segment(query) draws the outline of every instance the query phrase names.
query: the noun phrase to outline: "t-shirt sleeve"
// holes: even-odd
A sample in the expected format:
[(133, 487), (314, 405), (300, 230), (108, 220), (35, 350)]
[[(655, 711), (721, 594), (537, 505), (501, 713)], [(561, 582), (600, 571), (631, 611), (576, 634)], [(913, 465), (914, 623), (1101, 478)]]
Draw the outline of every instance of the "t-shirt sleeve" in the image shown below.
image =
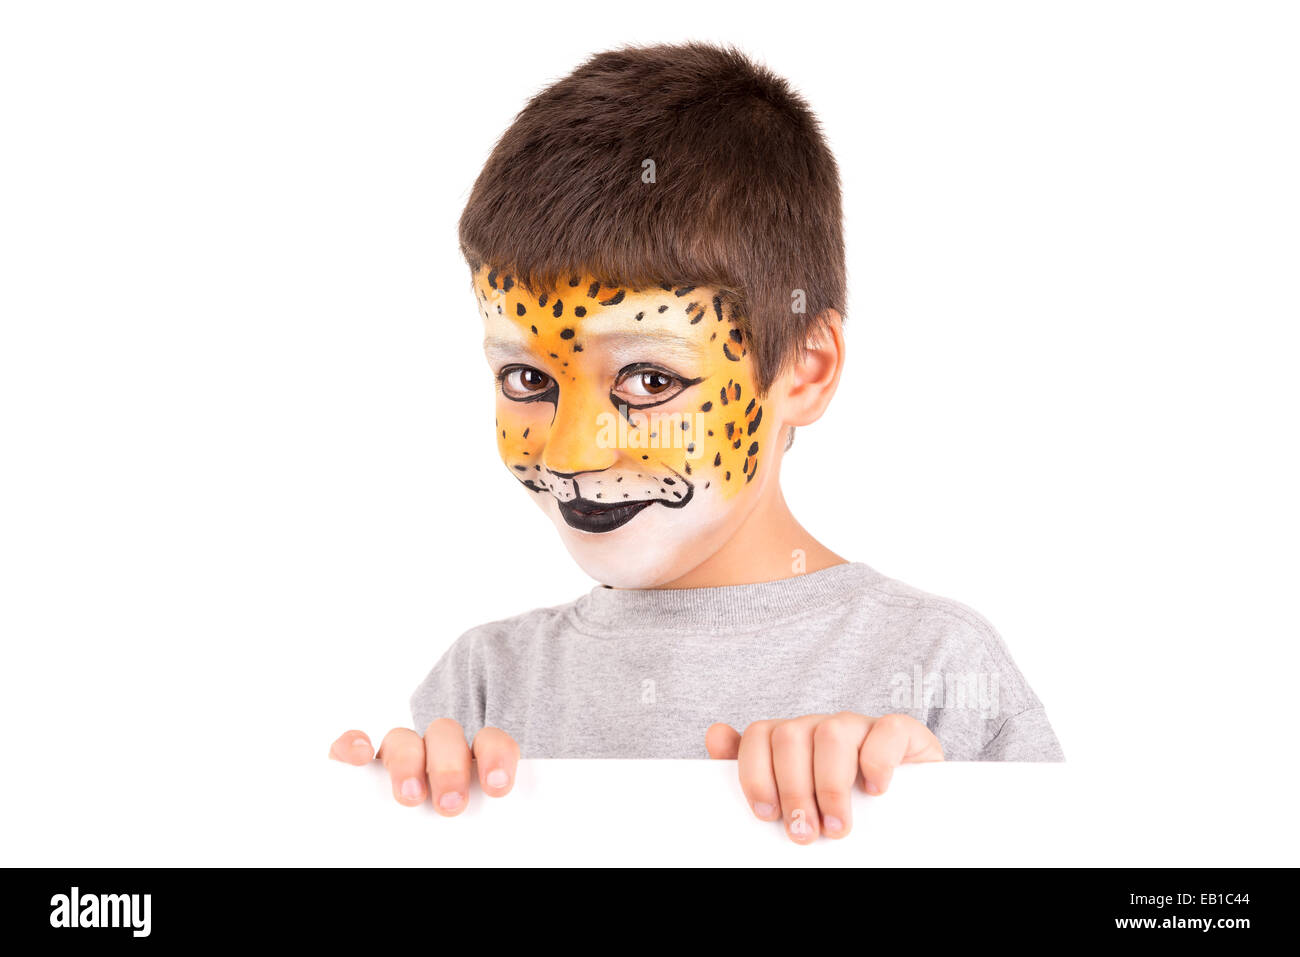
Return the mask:
[(1042, 707), (1035, 707), (1008, 717), (993, 738), (985, 744), (977, 760), (990, 761), (1059, 762), (1065, 760), (1062, 749)]
[[(947, 694), (936, 694), (926, 722), (939, 739), (949, 761), (1061, 762), (1066, 759), (1043, 705), (1013, 660), (999, 632), (982, 616), (965, 606), (945, 598), (931, 602), (931, 631), (943, 639), (936, 652), (940, 662), (935, 669)], [(968, 691), (964, 698), (960, 693), (963, 683)]]
[(410, 700), (414, 731), (422, 735), (431, 722), (439, 718), (451, 718), (461, 724), (469, 744), (485, 724), (485, 700), (483, 675), (476, 646), (476, 633), (473, 629), (456, 640), (412, 693)]

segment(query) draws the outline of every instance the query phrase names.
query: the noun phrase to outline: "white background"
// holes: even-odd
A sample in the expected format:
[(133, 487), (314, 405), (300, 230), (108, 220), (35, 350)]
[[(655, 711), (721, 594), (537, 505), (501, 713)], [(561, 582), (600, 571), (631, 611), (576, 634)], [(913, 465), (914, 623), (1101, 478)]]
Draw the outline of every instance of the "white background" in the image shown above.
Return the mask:
[[(862, 825), (821, 862), (1300, 864), (1292, 806), (1297, 665), (1297, 324), (1300, 320), (1300, 18), (1287, 3), (547, 4), (227, 3), (8, 4), (0, 9), (0, 712), (7, 734), (0, 856), (14, 864), (384, 863), (561, 860), (794, 862), (779, 834), (749, 819), (727, 769), (702, 762), (528, 763), (513, 800), (448, 821), (392, 802), (381, 772), (326, 761), (328, 743), (348, 727), (381, 734), (410, 720), (406, 699), (449, 643), (473, 624), (573, 599), (591, 586), (499, 461), (491, 433), (492, 386), (454, 227), (483, 159), (527, 97), (593, 52), (632, 41), (730, 41), (790, 79), (817, 110), (842, 169), (849, 259), (848, 368), (825, 420), (801, 432), (782, 475), (799, 520), (839, 554), (977, 609), (994, 623), (1051, 716), (1069, 761), (1064, 767), (912, 769), (878, 807), (912, 829), (909, 844)], [(998, 828), (986, 854), (962, 821)]]

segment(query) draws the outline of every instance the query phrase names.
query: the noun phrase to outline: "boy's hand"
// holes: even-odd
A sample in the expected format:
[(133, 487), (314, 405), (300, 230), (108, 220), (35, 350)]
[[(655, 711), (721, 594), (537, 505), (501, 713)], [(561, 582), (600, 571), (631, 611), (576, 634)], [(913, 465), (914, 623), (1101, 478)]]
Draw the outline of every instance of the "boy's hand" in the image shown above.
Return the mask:
[(449, 817), (461, 813), (467, 805), (472, 759), (477, 761), (480, 787), (490, 796), (502, 797), (512, 789), (520, 751), (517, 744), (506, 732), (490, 727), (483, 728), (475, 737), (472, 751), (467, 745), (462, 727), (454, 719), (433, 720), (422, 737), (409, 728), (393, 728), (384, 738), (378, 753), (373, 752), (368, 736), (357, 730), (345, 732), (331, 746), (329, 758), (355, 765), (365, 765), (378, 756), (390, 773), (393, 797), (405, 806), (419, 806), (432, 794), (435, 811)]
[(798, 843), (811, 843), (821, 832), (836, 839), (846, 836), (851, 828), (851, 794), (860, 769), (866, 791), (872, 794), (884, 794), (897, 765), (943, 760), (942, 746), (934, 735), (923, 723), (901, 713), (875, 717), (846, 712), (829, 715), (817, 714), (786, 720), (759, 721), (749, 725), (742, 735), (724, 723), (713, 724), (706, 733), (706, 747), (711, 758), (737, 760), (741, 787), (756, 816), (770, 822), (783, 815), (788, 836)]

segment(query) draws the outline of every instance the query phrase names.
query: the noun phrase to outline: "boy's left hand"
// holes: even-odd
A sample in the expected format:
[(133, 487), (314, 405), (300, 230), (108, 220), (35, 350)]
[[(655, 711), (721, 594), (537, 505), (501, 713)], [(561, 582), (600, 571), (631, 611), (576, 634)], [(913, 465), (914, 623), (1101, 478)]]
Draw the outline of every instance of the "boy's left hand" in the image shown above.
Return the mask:
[(833, 715), (816, 714), (792, 719), (758, 721), (750, 724), (742, 735), (724, 723), (713, 724), (706, 733), (706, 747), (712, 759), (737, 760), (741, 787), (756, 817), (771, 822), (783, 815), (788, 836), (797, 843), (811, 843), (821, 832), (834, 839), (848, 836), (852, 822), (851, 794), (860, 770), (866, 791), (871, 794), (884, 794), (897, 765), (944, 760), (941, 743), (925, 725), (910, 716), (896, 714), (874, 717), (841, 711)]

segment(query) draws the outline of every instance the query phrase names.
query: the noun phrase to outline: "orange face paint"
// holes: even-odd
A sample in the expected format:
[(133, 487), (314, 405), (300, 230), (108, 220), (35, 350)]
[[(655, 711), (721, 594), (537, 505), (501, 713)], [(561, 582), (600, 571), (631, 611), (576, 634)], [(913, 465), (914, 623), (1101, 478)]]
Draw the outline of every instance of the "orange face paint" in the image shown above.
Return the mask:
[(683, 573), (712, 553), (709, 544), (758, 492), (772, 424), (757, 393), (745, 332), (714, 289), (687, 286), (640, 288), (604, 284), (591, 276), (574, 276), (545, 292), (524, 289), (508, 272), (485, 265), (474, 274), (474, 290), (485, 326), (485, 353), (498, 380), (496, 424), (498, 447), (505, 464), (555, 522), (576, 561), (599, 581), (621, 587), (649, 587)]

